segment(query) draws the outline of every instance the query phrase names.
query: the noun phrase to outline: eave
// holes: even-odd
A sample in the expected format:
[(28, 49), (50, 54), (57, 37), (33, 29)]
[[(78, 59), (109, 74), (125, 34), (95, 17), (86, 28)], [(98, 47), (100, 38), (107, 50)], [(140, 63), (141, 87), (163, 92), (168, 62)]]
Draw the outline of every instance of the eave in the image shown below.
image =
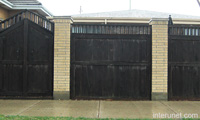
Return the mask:
[(41, 5), (15, 5), (6, 0), (0, 0), (0, 3), (6, 6), (7, 8), (15, 10), (25, 9), (34, 10), (38, 10), (39, 12), (43, 12), (44, 13), (48, 16), (52, 16), (54, 15)]

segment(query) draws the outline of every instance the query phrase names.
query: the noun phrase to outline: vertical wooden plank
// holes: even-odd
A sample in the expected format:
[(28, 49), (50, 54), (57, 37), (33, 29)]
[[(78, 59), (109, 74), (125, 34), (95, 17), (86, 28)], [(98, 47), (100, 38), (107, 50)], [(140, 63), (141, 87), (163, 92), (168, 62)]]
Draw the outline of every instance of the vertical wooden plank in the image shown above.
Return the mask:
[(22, 14), (21, 12), (21, 17), (20, 21), (24, 19), (25, 17), (24, 11)]
[(33, 21), (33, 15), (34, 14), (30, 13), (30, 20)]
[(197, 29), (193, 28), (193, 35), (196, 36), (196, 30)]
[(3, 28), (2, 27), (2, 23), (0, 23), (0, 32)]
[(34, 13), (33, 16), (33, 22), (36, 23), (36, 17)]
[(0, 93), (2, 91), (3, 87), (3, 68), (2, 64), (3, 56), (3, 38), (4, 40), (3, 36), (0, 36)]
[(12, 26), (11, 25), (11, 19), (9, 19), (8, 22), (8, 27)]
[(13, 17), (13, 23), (11, 24), (15, 24), (16, 23), (16, 19), (17, 18)]
[[(70, 45), (70, 99), (74, 99), (75, 97), (75, 71), (76, 69), (74, 64), (73, 63), (75, 60), (75, 41), (73, 33), (71, 34)], [(75, 25), (72, 25), (72, 31), (74, 29)], [(86, 34), (87, 32), (87, 25), (86, 27)]]
[(54, 86), (53, 88), (54, 82), (54, 33), (50, 33), (52, 34), (46, 34), (45, 41), (48, 41), (48, 49), (47, 51), (49, 51), (46, 53), (50, 54), (48, 56), (48, 77), (46, 81), (48, 85), (47, 86), (47, 91), (49, 91), (45, 93), (50, 94), (50, 96), (54, 96), (53, 95)]
[(184, 35), (184, 29), (185, 28), (181, 27), (181, 34), (179, 35)]
[(28, 84), (27, 80), (28, 78), (27, 74), (28, 76), (28, 68), (27, 63), (28, 65), (27, 61), (28, 62), (27, 58), (28, 54), (27, 50), (28, 51), (27, 45), (28, 47), (28, 36), (29, 32), (28, 29), (29, 31), (28, 27), (29, 29), (28, 20), (24, 20), (24, 37), (23, 35), (24, 39), (24, 52), (23, 67), (23, 79), (22, 77), (23, 81), (23, 94), (26, 95), (28, 88), (27, 89)]
[(198, 29), (198, 36), (200, 36), (200, 28), (196, 28)]
[(191, 35), (191, 29), (189, 28), (186, 29), (188, 30), (187, 33), (188, 31), (187, 35)]
[(17, 15), (16, 18), (17, 19), (16, 22), (19, 22), (19, 15)]
[(174, 35), (174, 31), (172, 26), (170, 26), (170, 35)]
[(75, 68), (77, 67), (73, 64), (70, 64), (71, 68), (70, 66), (70, 99), (75, 99), (75, 97), (79, 94), (76, 92), (76, 88), (75, 88), (77, 84), (78, 81), (76, 81), (76, 77), (74, 77), (78, 74), (76, 74), (76, 70), (79, 70)]
[(4, 36), (0, 36), (0, 63), (1, 65), (1, 61), (3, 60), (3, 42), (5, 38)]
[(7, 27), (7, 21), (5, 21), (4, 24), (4, 29), (8, 28)]
[(199, 82), (200, 76), (200, 67), (198, 67), (198, 72), (197, 73), (198, 77), (197, 75), (196, 84), (195, 82), (196, 88), (195, 86), (196, 90), (194, 91), (198, 94), (196, 95), (199, 99), (200, 95), (200, 86), (199, 88), (200, 84), (200, 80)]
[[(140, 37), (132, 35), (128, 36), (130, 33), (130, 27), (125, 25), (119, 25), (119, 27), (114, 25), (101, 25), (102, 35), (94, 35), (99, 33), (99, 25), (89, 25), (92, 27), (87, 27), (91, 30), (90, 34), (72, 34), (71, 44), (71, 83), (74, 85), (71, 85), (72, 93), (71, 91), (72, 98), (84, 98), (88, 99), (93, 98), (99, 98), (124, 99), (142, 99), (149, 100), (150, 98), (151, 86), (150, 88), (151, 80), (151, 69), (150, 65), (151, 59), (148, 57), (151, 55), (151, 51), (150, 47), (151, 43), (150, 34), (148, 40), (143, 36)], [(145, 34), (145, 26), (137, 26), (136, 31), (137, 34)], [(147, 27), (147, 33), (151, 34), (150, 31), (150, 27)], [(135, 63), (137, 65), (131, 65)], [(88, 49), (92, 48), (92, 50)], [(140, 65), (143, 63), (144, 65)]]
[(51, 24), (50, 28), (52, 33), (54, 33), (55, 25), (56, 24), (52, 23)]

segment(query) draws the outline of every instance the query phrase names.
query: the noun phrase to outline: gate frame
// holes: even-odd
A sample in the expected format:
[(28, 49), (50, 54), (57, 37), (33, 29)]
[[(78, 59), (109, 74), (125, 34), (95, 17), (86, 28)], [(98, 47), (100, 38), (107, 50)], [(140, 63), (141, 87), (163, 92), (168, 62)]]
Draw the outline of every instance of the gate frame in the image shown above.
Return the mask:
[[(145, 36), (145, 35), (151, 38), (148, 39), (151, 41), (152, 41), (152, 26), (149, 25), (144, 23), (145, 24), (137, 23), (125, 23), (127, 24), (117, 23), (104, 24), (94, 23), (76, 23), (73, 25), (98, 25), (96, 26), (100, 25), (107, 26), (112, 25), (110, 26), (115, 25), (137, 25), (139, 26), (144, 25), (148, 25), (150, 29), (150, 34), (148, 31), (147, 34), (115, 34), (113, 35), (124, 36), (128, 35), (137, 36), (142, 36), (140, 35)], [(70, 99), (89, 99), (87, 100), (96, 99), (101, 99), (105, 100), (106, 99), (110, 99), (110, 98), (75, 98), (75, 97), (76, 96), (72, 95), (74, 91), (74, 95), (76, 91), (72, 90), (74, 84), (73, 79), (72, 73), (71, 66), (70, 69)], [(151, 54), (149, 60), (150, 58), (149, 64), (150, 62), (149, 68), (150, 66), (150, 71), (149, 69), (150, 75), (150, 84), (149, 99), (147, 100), (151, 100), (151, 97), (152, 93), (151, 95), (152, 85), (151, 87), (152, 81), (152, 68), (151, 70), (152, 66), (152, 42), (150, 42), (150, 46)], [(73, 33), (72, 30), (72, 25), (74, 24), (71, 24), (71, 32), (70, 36), (71, 35), (70, 46), (72, 46), (72, 42), (73, 41), (71, 41), (74, 36), (72, 34), (76, 34), (80, 37), (82, 35), (88, 36), (92, 36), (93, 33), (91, 34), (84, 33), (86, 34), (80, 33)], [(112, 35), (110, 34), (105, 34), (99, 33), (101, 34), (94, 34), (94, 36), (98, 36), (98, 38), (106, 38), (101, 36), (103, 35), (108, 36), (110, 37), (108, 38), (115, 38), (109, 35)], [(70, 66), (72, 65), (71, 54), (70, 53), (71, 58), (70, 56)], [(111, 98), (112, 99), (115, 100), (123, 100), (123, 97), (122, 99)], [(140, 100), (138, 99), (127, 99), (130, 100)], [(72, 51), (72, 47), (70, 49), (71, 53)], [(124, 100), (127, 100), (126, 97)], [(126, 37), (129, 38), (131, 37)]]
[[(23, 65), (22, 63), (23, 69), (23, 74), (22, 87), (23, 85), (22, 92), (20, 94), (16, 95), (8, 95), (5, 93), (0, 93), (0, 99), (35, 99), (53, 99), (53, 87), (54, 79), (53, 80), (54, 73), (53, 75), (54, 67), (54, 32), (52, 31), (54, 28), (54, 23), (52, 23), (53, 25), (52, 30), (45, 29), (44, 27), (39, 25), (32, 21), (26, 18), (25, 18), (13, 25), (0, 31), (0, 35), (2, 33), (6, 33), (8, 29), (8, 31), (15, 29), (15, 28), (23, 25), (23, 43), (24, 41), (23, 48), (24, 52), (22, 53), (24, 54), (23, 59)], [(28, 93), (26, 92), (27, 88), (27, 70), (28, 62), (27, 57), (28, 59), (28, 53), (27, 49), (28, 45), (28, 40), (29, 32), (28, 32), (30, 24), (35, 25), (37, 26), (34, 26), (47, 32), (51, 34), (52, 34), (52, 51), (48, 51), (48, 54), (53, 56), (50, 58), (53, 58), (47, 62), (50, 64), (48, 64), (51, 68), (51, 72), (48, 72), (48, 76), (51, 80), (49, 84), (51, 84), (50, 88), (49, 89), (50, 92), (42, 93)], [(50, 54), (51, 53), (53, 54)]]
[[(168, 31), (169, 37), (169, 42), (173, 40), (182, 41), (199, 41), (200, 31), (200, 25), (192, 24), (177, 24), (173, 25), (169, 25), (169, 33)], [(181, 62), (183, 63), (175, 62), (169, 62), (168, 65), (169, 67), (168, 72), (169, 70), (168, 77), (168, 100), (172, 101), (181, 100), (190, 100), (192, 101), (196, 100), (200, 100), (200, 98), (192, 97), (188, 98), (188, 97), (173, 96), (173, 92), (169, 90), (172, 90), (172, 73), (170, 77), (170, 72), (172, 68), (173, 67), (180, 66), (184, 67), (185, 66), (192, 67), (196, 65), (196, 64), (200, 64), (200, 62), (196, 63), (192, 62)], [(194, 29), (195, 32), (194, 33), (192, 29)], [(196, 32), (196, 29), (198, 29), (198, 32)], [(186, 28), (187, 32), (185, 30)], [(190, 32), (189, 30), (190, 28)], [(169, 55), (168, 57), (170, 57)], [(169, 51), (170, 53), (170, 50)]]

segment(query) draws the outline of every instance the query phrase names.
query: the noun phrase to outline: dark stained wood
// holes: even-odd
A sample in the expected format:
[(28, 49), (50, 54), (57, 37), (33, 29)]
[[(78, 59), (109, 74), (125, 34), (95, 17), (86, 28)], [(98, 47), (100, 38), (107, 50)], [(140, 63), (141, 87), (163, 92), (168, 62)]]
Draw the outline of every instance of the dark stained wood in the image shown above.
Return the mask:
[(33, 22), (39, 25), (45, 29), (50, 31), (53, 32), (54, 32), (54, 23), (47, 19), (47, 18), (36, 13), (28, 10), (24, 10), (20, 12), (13, 16), (12, 16), (1, 22), (0, 23), (0, 31), (4, 30), (21, 21), (25, 19), (28, 19)]
[(149, 25), (147, 24), (97, 24), (99, 25), (95, 24), (73, 24), (72, 31), (71, 29), (72, 33), (87, 34), (121, 34), (119, 35), (124, 34), (139, 34), (137, 35), (143, 34), (143, 35), (147, 34), (147, 35), (151, 34), (151, 30)]
[[(1, 38), (1, 57), (0, 61), (1, 67), (1, 76), (0, 80), (2, 84), (2, 89), (0, 89), (0, 93), (5, 94), (9, 95), (7, 96), (14, 95), (21, 95), (23, 90), (23, 85), (22, 87), (23, 79), (23, 62), (22, 64), (23, 58), (23, 53), (24, 55), (23, 46), (23, 33), (24, 27), (23, 29), (23, 24), (22, 22), (12, 28), (8, 31), (3, 32), (5, 33), (0, 33)], [(6, 61), (8, 62), (3, 62)]]
[[(77, 32), (73, 33), (72, 31), (71, 41), (71, 75), (70, 86), (71, 90), (70, 95), (71, 99), (121, 99), (150, 100), (151, 96), (151, 35), (143, 32), (134, 34), (128, 30), (128, 25), (122, 26), (124, 25), (119, 26), (113, 25), (84, 25), (83, 23), (82, 28), (76, 26), (72, 26), (72, 30), (74, 29)], [(113, 32), (117, 27), (119, 32)], [(143, 25), (141, 31), (145, 31)], [(101, 29), (105, 29), (105, 30), (101, 31)], [(106, 31), (106, 35), (104, 32)]]
[[(199, 35), (197, 30), (200, 26), (199, 26), (178, 25), (175, 26), (168, 29), (171, 30), (175, 28), (175, 27), (178, 28), (187, 26), (187, 31), (186, 29), (184, 34), (184, 32), (169, 33), (169, 52), (168, 57), (169, 55), (168, 80), (168, 84), (169, 100), (200, 100), (200, 49), (200, 41)], [(195, 27), (196, 31), (190, 31), (191, 28), (191, 30)]]
[(181, 25), (169, 25), (169, 35), (173, 35), (186, 36), (200, 36), (199, 32), (200, 34), (200, 25), (183, 25), (179, 24)]
[(168, 74), (170, 75), (169, 82), (169, 99), (172, 100), (200, 100), (200, 80), (199, 82), (200, 77), (199, 76), (200, 66), (193, 65), (173, 65), (175, 66), (170, 65), (169, 70), (170, 73)]
[(24, 45), (23, 43), (24, 47), (23, 45), (24, 50), (24, 54), (23, 59), (24, 59), (23, 64), (23, 94), (25, 90), (26, 91), (27, 91), (27, 87), (28, 81), (27, 82), (28, 77), (28, 73), (27, 75), (28, 69), (27, 62), (28, 50), (27, 52), (28, 48), (28, 41), (29, 37), (28, 39), (29, 34), (29, 30), (28, 27), (29, 29), (28, 20), (24, 20), (24, 33), (23, 31), (24, 35)]
[[(1, 63), (3, 55), (3, 42), (5, 38), (1, 36), (0, 37), (0, 79), (4, 78), (3, 77), (3, 67)], [(0, 80), (0, 91), (2, 91), (3, 87), (3, 82), (4, 81)]]
[(145, 66), (121, 66), (123, 65), (117, 66), (108, 65), (106, 66), (99, 65), (101, 66), (85, 65), (76, 65), (75, 68), (75, 91), (76, 95), (75, 98), (98, 98), (125, 99), (138, 99), (149, 100), (150, 94), (149, 89), (150, 91), (150, 80), (149, 82), (150, 76), (146, 75), (149, 74), (148, 70), (150, 69)]
[(52, 98), (53, 94), (53, 53), (54, 33), (42, 27), (27, 19), (25, 19), (0, 32), (0, 98)]
[(53, 51), (54, 47), (53, 46), (53, 34), (46, 30), (41, 28), (40, 26), (36, 26), (34, 23), (30, 22), (29, 25), (28, 31), (29, 31), (28, 41), (27, 45), (28, 49), (27, 58), (28, 76), (27, 80), (28, 84), (26, 85), (27, 89), (27, 91), (26, 91), (28, 95), (39, 93), (45, 93), (48, 95), (52, 96), (53, 86)]

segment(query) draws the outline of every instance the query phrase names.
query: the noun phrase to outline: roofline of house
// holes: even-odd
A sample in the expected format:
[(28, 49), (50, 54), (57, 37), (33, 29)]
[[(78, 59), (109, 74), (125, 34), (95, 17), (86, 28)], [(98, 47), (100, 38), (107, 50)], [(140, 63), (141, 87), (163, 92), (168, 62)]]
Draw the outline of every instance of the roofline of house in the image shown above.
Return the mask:
[(51, 12), (50, 12), (41, 5), (14, 5), (12, 9), (30, 9), (31, 10), (32, 9), (37, 10), (41, 10), (49, 16), (53, 16)]
[(13, 4), (6, 0), (0, 0), (0, 4), (1, 3), (5, 5), (10, 8), (12, 8)]
[(0, 4), (1, 3), (7, 6), (8, 8), (16, 10), (19, 9), (28, 9), (41, 10), (42, 11), (49, 16), (53, 16), (54, 15), (41, 5), (15, 5), (6, 0), (0, 0)]
[[(74, 23), (89, 23), (87, 22), (94, 23), (106, 23), (104, 24), (111, 23), (149, 23), (151, 19), (157, 19), (155, 18), (142, 18), (126, 17), (72, 17)], [(175, 18), (171, 18), (173, 19), (173, 23), (176, 24), (200, 24), (200, 19), (187, 19)], [(166, 20), (169, 18), (158, 18), (161, 19)]]
[(54, 16), (50, 18), (54, 19), (69, 19), (73, 20), (71, 16)]
[(49, 16), (53, 16), (53, 14), (44, 7), (43, 7), (40, 9), (44, 12)]

